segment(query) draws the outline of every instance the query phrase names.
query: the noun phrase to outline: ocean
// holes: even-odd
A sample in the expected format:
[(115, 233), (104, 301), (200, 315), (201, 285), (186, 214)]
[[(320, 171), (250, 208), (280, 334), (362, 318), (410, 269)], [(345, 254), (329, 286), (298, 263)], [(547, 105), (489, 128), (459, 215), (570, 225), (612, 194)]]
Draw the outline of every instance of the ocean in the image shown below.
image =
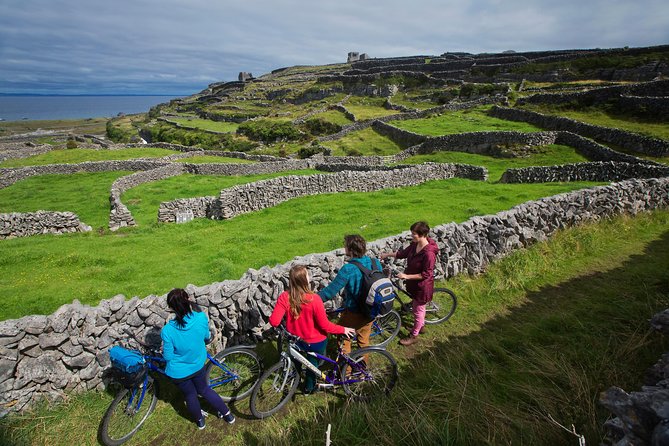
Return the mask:
[(79, 119), (105, 117), (114, 117), (120, 113), (131, 114), (135, 113), (148, 112), (151, 107), (160, 103), (164, 103), (176, 97), (172, 96), (6, 96), (0, 95), (0, 121)]

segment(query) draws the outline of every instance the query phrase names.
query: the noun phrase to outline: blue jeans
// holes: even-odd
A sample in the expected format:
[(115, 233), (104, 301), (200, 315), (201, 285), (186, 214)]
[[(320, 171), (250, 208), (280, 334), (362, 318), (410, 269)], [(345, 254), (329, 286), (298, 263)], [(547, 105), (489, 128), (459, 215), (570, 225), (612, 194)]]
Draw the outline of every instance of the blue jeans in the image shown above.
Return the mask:
[[(297, 344), (300, 349), (310, 352), (314, 352), (323, 355), (325, 354), (327, 343), (327, 338), (322, 341), (315, 343), (307, 343), (302, 341)], [(316, 376), (313, 372), (307, 370), (304, 386), (304, 391), (308, 393), (314, 390), (315, 386)], [(318, 367), (319, 360), (315, 357), (310, 355), (305, 355), (309, 362), (315, 366)], [(302, 367), (296, 360), (296, 365), (298, 366), (298, 370)]]
[(202, 418), (201, 407), (198, 398), (198, 394), (202, 396), (208, 403), (220, 413), (225, 415), (229, 410), (228, 406), (224, 403), (220, 396), (207, 385), (206, 374), (206, 366), (199, 371), (184, 379), (174, 379), (175, 383), (184, 395), (187, 409), (192, 419), (196, 422)]

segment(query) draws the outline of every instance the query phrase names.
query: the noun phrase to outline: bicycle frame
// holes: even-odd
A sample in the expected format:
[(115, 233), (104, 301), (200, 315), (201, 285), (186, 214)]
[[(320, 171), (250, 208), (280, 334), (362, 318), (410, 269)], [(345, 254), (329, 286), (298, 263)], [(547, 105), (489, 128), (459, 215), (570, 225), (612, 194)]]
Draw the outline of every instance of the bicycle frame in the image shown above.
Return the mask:
[[(355, 383), (365, 380), (368, 376), (367, 372), (362, 368), (358, 362), (351, 360), (349, 356), (343, 353), (339, 347), (336, 361), (330, 358), (314, 352), (307, 352), (299, 348), (296, 343), (291, 341), (288, 346), (287, 352), (282, 352), (281, 355), (285, 360), (289, 360), (293, 359), (303, 365), (309, 370), (316, 374), (319, 378), (329, 385), (336, 386)], [(343, 381), (338, 377), (340, 374), (339, 360), (342, 359), (346, 362), (346, 367), (350, 367), (357, 372), (363, 372), (363, 378), (353, 379), (347, 379)], [(335, 369), (329, 373), (326, 373), (308, 361), (306, 357), (301, 354), (303, 351), (306, 355), (315, 357), (317, 359), (332, 364)]]

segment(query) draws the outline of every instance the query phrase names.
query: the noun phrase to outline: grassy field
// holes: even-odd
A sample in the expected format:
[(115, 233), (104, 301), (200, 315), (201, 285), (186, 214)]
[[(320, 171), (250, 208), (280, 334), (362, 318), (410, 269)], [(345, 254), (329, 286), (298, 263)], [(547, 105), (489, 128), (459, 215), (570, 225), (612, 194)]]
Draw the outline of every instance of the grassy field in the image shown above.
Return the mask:
[(204, 119), (192, 118), (169, 118), (167, 122), (172, 122), (186, 128), (191, 128), (204, 130), (208, 131), (230, 133), (234, 133), (240, 125), (236, 123), (213, 121)]
[(347, 118), (345, 114), (337, 110), (330, 110), (317, 114), (312, 117), (319, 118), (331, 123), (337, 124), (341, 126), (345, 126), (353, 123), (354, 122)]
[(380, 134), (370, 127), (350, 133), (336, 140), (323, 142), (322, 145), (331, 149), (334, 156), (353, 155), (363, 155), (367, 156), (374, 155), (392, 155), (400, 152), (403, 149), (389, 138)]
[(74, 132), (80, 134), (89, 134), (104, 135), (106, 131), (107, 118), (90, 118), (89, 119), (71, 120), (36, 120), (8, 121), (0, 122), (0, 136), (7, 136), (32, 132), (39, 130), (62, 132)]
[[(430, 327), (419, 343), (408, 349), (395, 344), (388, 347), (400, 364), (400, 381), (388, 400), (367, 405), (348, 402), (340, 391), (306, 396), (298, 393), (293, 402), (275, 416), (262, 422), (251, 418), (247, 399), (232, 406), (238, 422), (232, 426), (210, 418), (203, 432), (188, 421), (181, 397), (173, 385), (163, 380), (157, 408), (130, 443), (137, 445), (181, 444), (274, 445), (325, 444), (325, 432), (330, 424), (332, 444), (497, 445), (577, 445), (578, 439), (552, 423), (548, 416), (584, 435), (588, 444), (599, 444), (602, 439), (602, 426), (609, 414), (596, 403), (600, 392), (614, 385), (630, 391), (640, 388), (644, 370), (655, 363), (668, 346), (659, 334), (649, 331), (648, 318), (669, 305), (669, 210), (632, 217), (623, 217), (561, 232), (551, 240), (517, 252), (491, 266), (487, 274), (476, 277), (459, 276), (447, 284), (459, 294), (458, 312), (445, 325)], [(111, 397), (103, 392), (74, 396), (58, 406), (44, 404), (34, 411), (0, 420), (0, 443), (15, 446), (40, 445), (95, 445), (98, 426)], [(261, 348), (269, 365), (275, 355), (271, 348)]]
[(110, 189), (113, 182), (120, 177), (134, 173), (124, 171), (97, 173), (78, 173), (70, 175), (44, 175), (31, 177), (18, 182), (11, 186), (0, 190), (0, 212), (4, 213), (15, 212), (33, 212), (39, 210), (62, 211), (71, 211), (76, 213), (83, 222), (95, 228), (105, 228), (108, 224), (110, 207), (109, 202)]
[(577, 153), (575, 149), (569, 146), (557, 145), (550, 145), (542, 147), (537, 147), (538, 153), (533, 154), (529, 157), (525, 158), (494, 158), (489, 156), (459, 152), (436, 152), (432, 154), (414, 156), (402, 161), (402, 163), (418, 164), (426, 162), (447, 163), (461, 163), (487, 167), (489, 174), (489, 181), (498, 181), (505, 170), (511, 168), (519, 168), (533, 166), (547, 166), (583, 162), (587, 162), (588, 159)]
[[(369, 193), (346, 193), (299, 198), (265, 210), (224, 221), (201, 219), (181, 225), (155, 223), (159, 201), (181, 197), (213, 195), (220, 187), (203, 188), (169, 196), (158, 190), (152, 194), (141, 189), (167, 188), (166, 182), (150, 183), (131, 190), (122, 196), (141, 226), (112, 233), (103, 230), (90, 233), (59, 236), (44, 235), (3, 241), (4, 254), (0, 259), (0, 319), (14, 318), (29, 314), (47, 314), (75, 298), (88, 305), (120, 293), (130, 296), (165, 293), (174, 287), (182, 287), (189, 283), (201, 285), (225, 279), (237, 279), (246, 269), (286, 262), (297, 255), (327, 251), (340, 247), (344, 233), (360, 233), (370, 240), (405, 231), (415, 219), (424, 219), (433, 224), (463, 221), (472, 216), (497, 212), (526, 201), (584, 187), (587, 183), (558, 183), (523, 185), (499, 184), (453, 179), (428, 182), (420, 186)], [(93, 207), (100, 216), (94, 221), (82, 220), (96, 227), (108, 213), (109, 184), (114, 180), (111, 176), (95, 195), (88, 190), (70, 194), (70, 199), (84, 203), (93, 195), (100, 204)], [(23, 187), (32, 191), (38, 184), (25, 185), (26, 180), (0, 191), (12, 197), (14, 188)], [(187, 187), (186, 183), (172, 179), (175, 191)], [(30, 211), (45, 207), (38, 201), (32, 201)], [(86, 215), (73, 204), (69, 209)]]
[(422, 119), (399, 121), (391, 121), (390, 124), (402, 129), (428, 136), (439, 136), (443, 135), (470, 132), (495, 131), (511, 131), (532, 132), (541, 131), (542, 129), (533, 125), (521, 122), (508, 121), (492, 117), (487, 115), (487, 111), (491, 107), (480, 107), (474, 109), (452, 112), (446, 112), (440, 115)]
[(619, 129), (651, 137), (665, 140), (669, 140), (669, 126), (667, 122), (651, 122), (628, 116), (620, 116), (611, 114), (597, 108), (592, 107), (588, 109), (573, 110), (546, 106), (530, 105), (521, 107), (524, 109), (528, 109), (542, 113), (566, 117), (589, 124)]
[(64, 163), (71, 164), (91, 161), (124, 160), (140, 158), (157, 158), (175, 154), (180, 152), (165, 149), (148, 147), (146, 148), (130, 148), (119, 150), (71, 149), (54, 150), (46, 153), (26, 158), (16, 159), (11, 159), (0, 162), (0, 167), (4, 168), (15, 167), (21, 167), (37, 165), (60, 164)]
[(375, 98), (361, 97), (353, 96), (344, 104), (346, 109), (353, 113), (357, 120), (359, 121), (382, 117), (399, 113), (398, 111), (384, 108), (383, 105), (386, 99), (382, 98)]

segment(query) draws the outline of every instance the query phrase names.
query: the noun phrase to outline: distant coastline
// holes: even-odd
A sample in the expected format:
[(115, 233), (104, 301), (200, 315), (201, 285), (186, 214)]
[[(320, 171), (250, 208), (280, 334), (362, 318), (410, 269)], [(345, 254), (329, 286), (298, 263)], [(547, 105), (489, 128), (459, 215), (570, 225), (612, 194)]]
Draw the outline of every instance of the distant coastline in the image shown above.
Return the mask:
[(181, 96), (163, 95), (55, 95), (29, 94), (12, 94), (0, 93), (0, 121), (50, 120), (100, 118), (110, 118), (122, 114), (132, 114), (148, 112), (150, 108), (158, 104), (167, 102)]

